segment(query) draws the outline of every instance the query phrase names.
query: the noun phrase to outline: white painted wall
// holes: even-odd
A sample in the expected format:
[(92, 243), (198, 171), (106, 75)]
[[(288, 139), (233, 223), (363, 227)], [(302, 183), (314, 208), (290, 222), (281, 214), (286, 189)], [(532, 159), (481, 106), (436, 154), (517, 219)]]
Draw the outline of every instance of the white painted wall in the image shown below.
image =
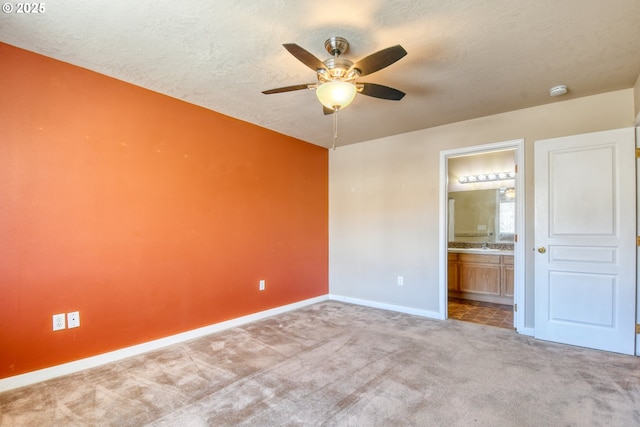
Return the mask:
[[(634, 122), (634, 89), (618, 91), (539, 106), (341, 147), (329, 153), (329, 291), (334, 295), (430, 312), (438, 312), (439, 281), (439, 155), (442, 150), (493, 143), (524, 138), (526, 167), (525, 190), (527, 242), (533, 242), (533, 146), (535, 140), (633, 126)], [(533, 327), (533, 251), (527, 251), (526, 270), (525, 327)], [(403, 275), (405, 285), (397, 286), (397, 275)]]

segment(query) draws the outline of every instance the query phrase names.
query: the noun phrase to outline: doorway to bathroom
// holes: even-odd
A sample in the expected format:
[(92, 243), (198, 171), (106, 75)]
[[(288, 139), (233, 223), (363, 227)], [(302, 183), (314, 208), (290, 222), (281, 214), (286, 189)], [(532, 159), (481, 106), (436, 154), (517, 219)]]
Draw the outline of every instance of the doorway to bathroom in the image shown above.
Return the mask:
[(506, 328), (514, 329), (523, 324), (524, 314), (523, 294), (524, 288), (524, 235), (523, 158), (524, 140), (517, 140), (441, 152), (441, 223), (440, 242), (441, 260), (440, 287), (441, 295), (440, 308), (443, 318), (452, 318)]

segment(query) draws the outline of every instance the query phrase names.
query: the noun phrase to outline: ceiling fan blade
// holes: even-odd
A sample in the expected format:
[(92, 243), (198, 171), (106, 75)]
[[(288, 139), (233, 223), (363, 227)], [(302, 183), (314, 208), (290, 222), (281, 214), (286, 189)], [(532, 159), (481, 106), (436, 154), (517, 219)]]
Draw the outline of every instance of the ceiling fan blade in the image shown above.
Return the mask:
[(323, 111), (324, 115), (327, 115), (332, 114), (336, 111), (335, 110), (328, 108), (324, 106), (323, 107)]
[(291, 54), (304, 64), (310, 68), (315, 71), (322, 69), (327, 69), (325, 64), (312, 54), (303, 48), (296, 44), (293, 43), (283, 44), (283, 45)]
[(302, 84), (284, 87), (267, 90), (261, 92), (264, 94), (269, 94), (280, 93), (299, 90), (306, 89), (310, 89), (316, 87), (316, 86), (315, 82), (311, 84)]
[(391, 100), (397, 101), (402, 99), (405, 95), (405, 93), (396, 89), (390, 87), (372, 83), (357, 83), (358, 88), (362, 87), (362, 89), (358, 91), (364, 95), (365, 95), (382, 99)]
[(360, 60), (351, 67), (359, 70), (361, 76), (371, 74), (384, 68), (392, 64), (408, 54), (406, 50), (399, 45), (396, 45), (376, 52)]

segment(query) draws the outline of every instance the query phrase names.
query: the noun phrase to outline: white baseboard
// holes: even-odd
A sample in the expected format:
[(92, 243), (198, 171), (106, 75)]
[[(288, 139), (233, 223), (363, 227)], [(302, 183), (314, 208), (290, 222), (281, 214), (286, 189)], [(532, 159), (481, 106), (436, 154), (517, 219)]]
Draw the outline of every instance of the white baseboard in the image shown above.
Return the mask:
[(0, 380), (0, 392), (11, 390), (88, 369), (100, 366), (190, 340), (194, 339), (276, 315), (308, 306), (317, 303), (329, 300), (334, 300), (352, 304), (393, 311), (413, 315), (442, 320), (441, 313), (407, 307), (336, 295), (329, 294), (248, 315), (182, 333), (94, 356), (51, 367), (6, 378)]
[[(353, 304), (399, 312), (414, 315), (440, 320), (444, 320), (441, 313), (425, 310), (421, 310), (403, 306), (392, 305), (378, 302), (353, 298), (330, 294), (329, 299)], [(517, 328), (517, 333), (522, 335), (531, 336), (535, 336), (535, 329), (528, 327)], [(640, 355), (640, 341), (639, 339), (637, 354)]]
[(441, 320), (443, 320), (441, 313), (432, 311), (424, 310), (403, 306), (395, 305), (373, 301), (341, 296), (333, 294), (329, 294), (329, 299), (358, 305), (398, 312), (430, 318)]
[(242, 325), (276, 315), (280, 314), (330, 299), (328, 294), (313, 298), (229, 320), (193, 330), (133, 346), (87, 358), (39, 370), (6, 378), (0, 380), (0, 392), (26, 386), (57, 377), (74, 373), (87, 369), (92, 368), (176, 344)]

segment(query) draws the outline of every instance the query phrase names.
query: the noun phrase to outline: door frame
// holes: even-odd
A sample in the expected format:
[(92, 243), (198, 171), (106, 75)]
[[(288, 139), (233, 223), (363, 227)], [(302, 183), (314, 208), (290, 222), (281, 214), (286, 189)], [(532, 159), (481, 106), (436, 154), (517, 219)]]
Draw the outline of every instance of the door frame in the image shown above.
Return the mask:
[[(514, 246), (514, 304), (517, 304), (518, 311), (514, 313), (514, 326), (519, 333), (524, 332), (526, 307), (525, 302), (525, 215), (525, 192), (524, 184), (525, 180), (524, 139), (516, 139), (507, 141), (440, 151), (439, 202), (439, 257), (440, 261), (439, 288), (440, 299), (439, 304), (439, 318), (444, 319), (448, 318), (448, 228), (447, 224), (448, 218), (448, 162), (450, 158), (510, 149), (515, 149), (515, 162), (518, 168), (515, 180), (516, 202), (516, 233), (519, 241)], [(527, 334), (531, 333), (527, 329)]]
[[(640, 336), (638, 333), (638, 325), (640, 325), (640, 250), (636, 249), (636, 330), (635, 353), (636, 356), (640, 356)], [(640, 160), (636, 155), (636, 230), (637, 236), (640, 236)], [(635, 134), (636, 138), (635, 143), (636, 150), (640, 149), (640, 112), (636, 121)]]

